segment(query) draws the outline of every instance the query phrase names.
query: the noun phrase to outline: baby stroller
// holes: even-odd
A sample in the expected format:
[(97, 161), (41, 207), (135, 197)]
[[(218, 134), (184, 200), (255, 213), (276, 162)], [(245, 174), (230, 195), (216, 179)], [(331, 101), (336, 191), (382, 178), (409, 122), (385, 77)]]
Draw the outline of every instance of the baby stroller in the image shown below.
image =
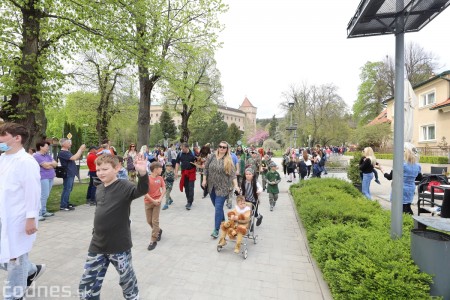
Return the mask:
[[(250, 202), (246, 202), (247, 206), (251, 208), (251, 214), (249, 222), (247, 224), (246, 232), (243, 236), (241, 243), (240, 252), (240, 254), (242, 254), (245, 260), (248, 256), (247, 240), (249, 240), (253, 239), (254, 244), (258, 243), (257, 242), (257, 236), (254, 231), (255, 227), (256, 219), (255, 213), (258, 206), (258, 202), (256, 205)], [(226, 244), (224, 245), (217, 245), (217, 251), (221, 253), (222, 247), (223, 249)], [(230, 238), (229, 240), (236, 242), (236, 238)]]

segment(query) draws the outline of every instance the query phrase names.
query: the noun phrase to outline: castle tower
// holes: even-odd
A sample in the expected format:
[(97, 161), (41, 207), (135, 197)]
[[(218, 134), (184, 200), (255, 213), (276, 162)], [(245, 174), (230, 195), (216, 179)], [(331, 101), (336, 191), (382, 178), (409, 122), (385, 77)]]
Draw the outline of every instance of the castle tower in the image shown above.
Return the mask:
[(239, 108), (239, 110), (243, 111), (245, 113), (246, 117), (246, 124), (245, 128), (250, 132), (254, 132), (256, 129), (256, 120), (257, 108), (253, 106), (246, 96)]

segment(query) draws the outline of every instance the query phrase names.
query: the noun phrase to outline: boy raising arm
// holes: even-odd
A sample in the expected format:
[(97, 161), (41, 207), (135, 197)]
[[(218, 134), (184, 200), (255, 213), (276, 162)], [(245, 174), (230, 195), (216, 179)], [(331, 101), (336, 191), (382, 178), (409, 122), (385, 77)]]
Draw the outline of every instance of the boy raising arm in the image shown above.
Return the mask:
[(139, 175), (138, 186), (126, 180), (117, 180), (117, 174), (121, 168), (117, 156), (103, 155), (96, 160), (98, 178), (103, 182), (97, 187), (96, 194), (97, 204), (94, 219), (93, 235), (89, 248), (83, 274), (79, 286), (80, 299), (99, 299), (102, 283), (108, 267), (111, 262), (119, 274), (124, 299), (139, 299), (139, 293), (136, 276), (133, 269), (131, 251), (132, 244), (129, 220), (130, 205), (133, 200), (142, 196), (148, 192), (148, 178), (146, 170), (147, 162), (140, 154), (136, 159), (135, 168)]

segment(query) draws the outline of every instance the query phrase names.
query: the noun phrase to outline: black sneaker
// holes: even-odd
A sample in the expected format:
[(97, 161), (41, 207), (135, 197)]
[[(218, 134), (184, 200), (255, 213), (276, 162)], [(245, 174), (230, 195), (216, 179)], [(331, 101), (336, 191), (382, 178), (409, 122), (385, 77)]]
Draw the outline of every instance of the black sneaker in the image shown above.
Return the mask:
[(75, 207), (77, 205), (75, 205), (71, 203), (70, 204), (69, 202), (68, 207)]
[(191, 210), (192, 204), (190, 203), (189, 202), (186, 206), (187, 211), (188, 210)]
[(60, 210), (63, 211), (72, 211), (76, 209), (73, 207), (67, 207), (63, 208), (65, 207), (60, 207)]
[(154, 249), (155, 249), (155, 248), (157, 244), (157, 242), (155, 241), (153, 242), (151, 242), (148, 247), (147, 249), (150, 251)]
[(256, 226), (260, 226), (263, 218), (263, 214), (262, 216), (261, 214), (257, 217)]
[(159, 235), (158, 236), (157, 241), (160, 241), (161, 240), (162, 232), (163, 232), (161, 228), (159, 231)]
[(33, 282), (37, 280), (44, 272), (46, 268), (46, 265), (44, 264), (40, 264), (42, 265), (36, 265), (37, 269), (36, 272), (29, 276), (28, 275), (27, 282), (27, 288), (31, 286)]

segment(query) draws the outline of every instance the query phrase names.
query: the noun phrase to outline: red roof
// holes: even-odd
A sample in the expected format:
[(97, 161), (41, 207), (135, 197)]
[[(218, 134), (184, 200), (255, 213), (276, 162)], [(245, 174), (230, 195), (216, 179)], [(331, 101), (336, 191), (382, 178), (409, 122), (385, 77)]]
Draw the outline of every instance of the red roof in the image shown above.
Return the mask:
[(368, 125), (373, 125), (385, 123), (389, 123), (389, 125), (392, 121), (387, 117), (387, 109), (384, 109), (379, 115), (370, 122), (369, 121)]
[(436, 104), (429, 109), (432, 110), (433, 110), (445, 107), (446, 106), (450, 106), (450, 98), (440, 103)]
[(242, 104), (241, 103), (241, 107), (254, 107), (250, 102), (246, 96)]

